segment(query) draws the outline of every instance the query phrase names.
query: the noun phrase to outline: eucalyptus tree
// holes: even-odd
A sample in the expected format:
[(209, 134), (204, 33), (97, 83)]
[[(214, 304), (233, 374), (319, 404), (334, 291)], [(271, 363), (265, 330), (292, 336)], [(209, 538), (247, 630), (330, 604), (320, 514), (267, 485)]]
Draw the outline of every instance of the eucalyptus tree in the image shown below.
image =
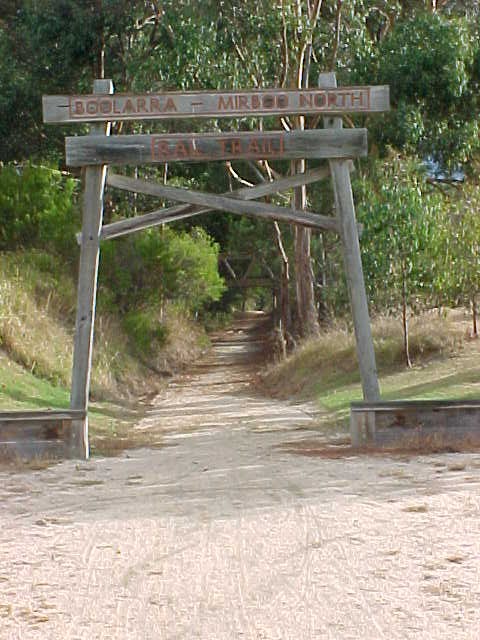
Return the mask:
[[(473, 159), (478, 147), (478, 87), (480, 80), (480, 52), (477, 35), (478, 2), (466, 1), (309, 0), (232, 0), (88, 0), (79, 3), (68, 0), (7, 0), (0, 21), (0, 131), (3, 160), (22, 159), (30, 155), (52, 156), (61, 163), (64, 131), (59, 127), (44, 129), (40, 113), (42, 93), (89, 92), (94, 76), (113, 77), (118, 91), (146, 91), (231, 88), (300, 87), (315, 85), (319, 71), (336, 70), (341, 82), (391, 85), (394, 111), (384, 119), (369, 119), (371, 145), (382, 154), (392, 145), (405, 154), (432, 155), (451, 163)], [(310, 231), (256, 223), (244, 224), (229, 215), (210, 214), (202, 223), (225, 249), (236, 246), (236, 232), (270, 261), (282, 264), (286, 294), (296, 292), (299, 333), (306, 335), (318, 332), (313, 285), (323, 260), (318, 257), (312, 269)], [(303, 170), (303, 166), (256, 164), (198, 165), (164, 167), (162, 176), (180, 185), (224, 191), (237, 180), (249, 182), (268, 180), (280, 173)], [(319, 119), (288, 118), (265, 120), (245, 118), (234, 121), (205, 121), (201, 123), (129, 123), (122, 131), (194, 129), (309, 128), (319, 126)], [(294, 196), (297, 208), (312, 202), (315, 209), (331, 207), (331, 193), (318, 187), (298, 190)], [(106, 213), (124, 215), (143, 201), (117, 200)], [(329, 241), (312, 243), (320, 251), (335, 250)], [(288, 292), (290, 272), (295, 276), (295, 286)], [(398, 191), (391, 194), (400, 207)], [(153, 176), (157, 170), (149, 168), (143, 171)]]
[[(265, 0), (249, 1), (239, 3), (218, 2), (223, 41), (236, 54), (233, 69), (237, 72), (236, 83), (242, 83), (255, 87), (307, 88), (312, 84), (316, 85), (319, 71), (334, 70), (348, 64), (351, 54), (350, 44), (360, 45), (367, 28), (366, 19), (371, 3), (367, 2), (320, 0), (283, 0), (275, 6)], [(318, 334), (319, 329), (314, 290), (315, 279), (311, 258), (311, 231), (302, 228), (286, 229), (275, 226), (275, 239), (283, 269), (284, 297), (288, 296), (288, 283), (290, 268), (288, 252), (284, 249), (289, 245), (288, 235), (293, 234), (293, 258), (295, 281), (296, 315), (296, 331), (302, 336)], [(271, 124), (287, 129), (318, 127), (319, 118), (306, 119), (302, 116), (278, 119)], [(296, 188), (293, 198), (294, 206), (299, 209), (307, 207), (307, 193), (305, 187)], [(264, 172), (264, 179), (270, 179), (279, 168), (264, 164), (258, 168)], [(306, 168), (304, 162), (298, 161), (289, 166), (289, 172), (303, 172)]]
[(147, 31), (153, 33), (155, 26), (145, 16), (151, 11), (150, 2), (118, 0), (88, 0), (84, 2), (73, 2), (69, 0), (20, 0), (0, 17), (0, 72), (1, 92), (0, 129), (2, 133), (2, 160), (21, 159), (34, 155), (43, 157), (52, 154), (59, 158), (63, 145), (64, 130), (57, 127), (48, 129), (43, 126), (41, 112), (41, 95), (47, 93), (74, 93), (90, 91), (94, 77), (104, 77), (105, 69), (121, 84), (126, 77), (125, 71), (129, 50), (125, 45), (126, 37), (131, 45)]
[(434, 284), (445, 266), (436, 259), (441, 252), (443, 227), (440, 223), (445, 205), (442, 195), (427, 185), (425, 172), (415, 163), (391, 156), (383, 164), (377, 163), (357, 183), (357, 193), (361, 196), (358, 211), (359, 219), (364, 225), (362, 240), (366, 282), (370, 298), (378, 311), (400, 313), (403, 337), (405, 364), (411, 366), (409, 343), (409, 318), (411, 307), (422, 308), (431, 303)]
[(378, 147), (383, 151), (390, 145), (404, 153), (425, 157), (431, 155), (444, 164), (455, 164), (470, 161), (479, 150), (479, 135), (478, 114), (480, 105), (478, 94), (480, 75), (478, 33), (475, 21), (452, 16), (438, 11), (434, 13), (413, 13), (398, 20), (395, 25), (375, 47), (355, 61), (351, 71), (352, 79), (361, 83), (368, 81), (390, 85), (393, 110), (389, 114), (371, 123), (371, 131)]
[(452, 306), (458, 304), (470, 306), (472, 323), (472, 333), (473, 337), (478, 337), (478, 302), (480, 294), (480, 192), (478, 184), (471, 184), (467, 183), (451, 196), (443, 211), (443, 216), (438, 221), (440, 240), (435, 260), (437, 266), (434, 287), (439, 299), (445, 304)]

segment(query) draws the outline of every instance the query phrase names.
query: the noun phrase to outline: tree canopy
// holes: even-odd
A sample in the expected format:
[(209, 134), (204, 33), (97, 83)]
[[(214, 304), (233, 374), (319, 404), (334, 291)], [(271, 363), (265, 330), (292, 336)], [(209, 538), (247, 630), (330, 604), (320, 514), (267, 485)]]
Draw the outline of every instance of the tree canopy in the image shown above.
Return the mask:
[[(59, 195), (52, 195), (59, 185), (51, 178), (51, 198), (37, 200), (32, 208), (11, 204), (11, 188), (19, 188), (21, 193), (44, 191), (45, 183), (34, 185), (26, 169), (21, 187), (12, 186), (14, 166), (31, 163), (65, 171), (63, 141), (73, 128), (42, 124), (41, 95), (90, 92), (95, 77), (112, 77), (117, 91), (135, 92), (197, 89), (316, 86), (319, 72), (336, 71), (339, 84), (389, 84), (393, 110), (385, 116), (345, 118), (345, 126), (364, 125), (369, 129), (370, 162), (358, 162), (356, 196), (366, 229), (363, 245), (373, 307), (385, 305), (376, 278), (390, 278), (394, 297), (397, 258), (404, 261), (412, 301), (429, 290), (431, 305), (441, 282), (450, 304), (461, 298), (474, 300), (478, 290), (467, 266), (470, 254), (448, 227), (448, 220), (461, 220), (463, 239), (477, 233), (480, 55), (478, 2), (471, 0), (386, 1), (382, 0), (251, 0), (227, 2), (223, 0), (132, 0), (85, 0), (3, 0), (0, 21), (0, 161), (5, 164), (0, 176), (7, 188), (0, 201), (0, 235), (4, 247), (30, 242), (53, 211), (65, 217), (64, 196), (76, 205), (77, 191), (66, 181)], [(238, 251), (241, 244), (253, 249), (282, 277), (292, 300), (301, 294), (297, 284), (310, 276), (319, 316), (342, 312), (342, 275), (338, 260), (338, 241), (326, 236), (307, 239), (289, 225), (275, 225), (214, 213), (193, 222), (181, 221), (163, 239), (179, 257), (191, 238), (208, 250)], [(126, 171), (184, 186), (220, 192), (301, 169), (298, 165), (235, 162), (135, 168)], [(322, 126), (318, 118), (276, 118), (117, 124), (115, 132), (206, 130), (210, 131), (310, 127)], [(440, 236), (433, 233), (436, 220), (443, 220), (442, 242), (456, 251), (457, 285), (439, 273), (449, 267), (440, 261), (417, 267), (420, 256), (439, 246)], [(286, 197), (329, 215), (333, 210), (332, 189), (322, 184)], [(107, 220), (134, 214), (149, 206), (148, 200), (109, 193), (105, 213)], [(423, 166), (426, 159), (435, 161), (448, 179), (454, 167), (466, 184), (437, 181)], [(131, 249), (130, 243), (119, 244), (106, 250), (106, 263), (123, 265)], [(311, 252), (311, 269), (300, 271), (299, 251)], [(85, 132), (87, 127), (76, 125), (75, 133)], [(198, 286), (191, 296), (202, 296)], [(201, 224), (203, 232), (192, 229)]]

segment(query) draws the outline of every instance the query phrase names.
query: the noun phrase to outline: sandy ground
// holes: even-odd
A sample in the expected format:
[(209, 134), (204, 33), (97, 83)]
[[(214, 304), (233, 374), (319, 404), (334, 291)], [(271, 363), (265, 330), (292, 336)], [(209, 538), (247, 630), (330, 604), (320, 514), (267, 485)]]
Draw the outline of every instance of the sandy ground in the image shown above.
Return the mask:
[(173, 382), (137, 428), (157, 432), (161, 447), (126, 452), (122, 457), (63, 463), (42, 471), (0, 474), (0, 639), (196, 639), (209, 640), (252, 639), (273, 640), (334, 639), (478, 639), (480, 635), (480, 454), (446, 454), (407, 458), (357, 457), (326, 459), (288, 453), (277, 445), (298, 440), (327, 437), (316, 429), (314, 408), (261, 398), (246, 383), (261, 342), (248, 341), (248, 322), (218, 339), (213, 354), (199, 363), (190, 375)]

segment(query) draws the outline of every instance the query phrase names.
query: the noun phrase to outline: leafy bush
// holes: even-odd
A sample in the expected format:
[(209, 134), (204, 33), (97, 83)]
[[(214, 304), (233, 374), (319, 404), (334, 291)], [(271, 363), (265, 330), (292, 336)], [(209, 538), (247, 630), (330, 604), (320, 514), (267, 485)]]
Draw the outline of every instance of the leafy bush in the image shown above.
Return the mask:
[(40, 167), (27, 163), (21, 166), (9, 164), (0, 168), (0, 250), (9, 250), (33, 247), (52, 250), (65, 256), (71, 254), (75, 244), (74, 235), (77, 224), (74, 213), (75, 207), (75, 180), (65, 177), (60, 171), (47, 167)]
[(372, 166), (369, 175), (356, 183), (359, 204), (357, 208), (358, 218), (364, 225), (362, 240), (364, 274), (368, 293), (375, 307), (382, 311), (399, 309), (403, 303), (416, 304), (431, 303), (435, 271), (434, 258), (440, 247), (439, 222), (445, 205), (441, 195), (427, 187), (425, 178), (419, 165), (392, 156), (383, 166), (379, 162)]
[(132, 310), (124, 316), (123, 324), (126, 332), (131, 340), (134, 349), (142, 356), (150, 356), (166, 343), (168, 331), (165, 325), (160, 323), (157, 314), (153, 313), (152, 309), (147, 310)]
[(218, 245), (214, 243), (203, 229), (195, 228), (188, 232), (176, 232), (169, 228), (151, 229), (141, 234), (120, 241), (105, 243), (102, 249), (101, 268), (101, 286), (111, 290), (115, 304), (126, 312), (144, 305), (174, 301), (182, 304), (187, 311), (195, 312), (211, 301), (218, 300), (224, 289), (223, 281), (218, 272)]
[(384, 152), (388, 146), (423, 156), (432, 155), (437, 159), (455, 164), (469, 160), (479, 150), (478, 135), (478, 59), (478, 39), (473, 22), (466, 19), (456, 19), (437, 13), (420, 12), (408, 19), (399, 21), (388, 36), (383, 39), (370, 58), (361, 58), (355, 62), (350, 78), (356, 82), (370, 84), (389, 84), (391, 89), (393, 110), (382, 118), (375, 118), (368, 127), (372, 137)]

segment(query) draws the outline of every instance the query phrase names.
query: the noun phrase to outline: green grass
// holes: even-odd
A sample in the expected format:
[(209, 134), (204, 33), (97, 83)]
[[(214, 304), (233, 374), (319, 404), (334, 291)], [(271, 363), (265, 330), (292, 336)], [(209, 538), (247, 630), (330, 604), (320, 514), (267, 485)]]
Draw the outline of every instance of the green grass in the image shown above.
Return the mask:
[[(32, 251), (0, 252), (0, 410), (62, 409), (69, 406), (69, 391), (72, 363), (76, 286), (64, 265), (48, 254)], [(149, 319), (148, 340), (126, 327), (118, 310), (103, 310), (99, 303), (95, 327), (89, 422), (92, 453), (104, 454), (115, 453), (125, 448), (150, 444), (148, 434), (137, 431), (133, 437), (132, 426), (142, 417), (143, 407), (139, 397), (157, 392), (165, 383), (164, 375), (185, 366), (199, 355), (208, 343), (205, 333), (187, 317), (183, 310), (167, 304), (159, 317), (159, 309), (150, 308), (143, 311), (144, 316)], [(151, 339), (153, 334), (159, 338), (156, 348), (152, 348)]]
[[(4, 354), (0, 352), (0, 410), (10, 411), (19, 410), (36, 410), (61, 409), (69, 407), (69, 389), (37, 377), (10, 359)], [(114, 402), (95, 402), (90, 405), (89, 414), (90, 442), (92, 455), (108, 455), (116, 453), (131, 446), (138, 446), (149, 443), (146, 434), (142, 438), (142, 434), (132, 437), (132, 425), (141, 418), (143, 411), (143, 406), (140, 402), (129, 403), (124, 400)]]
[[(402, 355), (402, 337), (399, 325), (390, 319), (379, 319), (373, 323), (373, 329), (382, 399), (389, 400), (446, 399), (480, 399), (480, 340), (467, 339), (468, 323), (462, 312), (455, 312), (444, 318), (430, 313), (411, 322), (412, 351), (414, 355), (414, 365), (410, 370), (404, 365)], [(314, 399), (323, 413), (322, 422), (326, 424), (345, 422), (348, 417), (351, 402), (363, 400), (353, 334), (344, 328), (336, 328), (329, 331), (320, 338), (306, 343), (293, 355), (272, 367), (265, 375), (264, 380), (268, 389), (280, 397), (289, 397), (293, 395), (300, 399)]]
[(66, 388), (52, 384), (48, 380), (37, 377), (9, 358), (4, 354), (0, 354), (0, 409), (5, 410), (29, 410), (55, 408), (66, 408), (69, 404), (69, 394)]

